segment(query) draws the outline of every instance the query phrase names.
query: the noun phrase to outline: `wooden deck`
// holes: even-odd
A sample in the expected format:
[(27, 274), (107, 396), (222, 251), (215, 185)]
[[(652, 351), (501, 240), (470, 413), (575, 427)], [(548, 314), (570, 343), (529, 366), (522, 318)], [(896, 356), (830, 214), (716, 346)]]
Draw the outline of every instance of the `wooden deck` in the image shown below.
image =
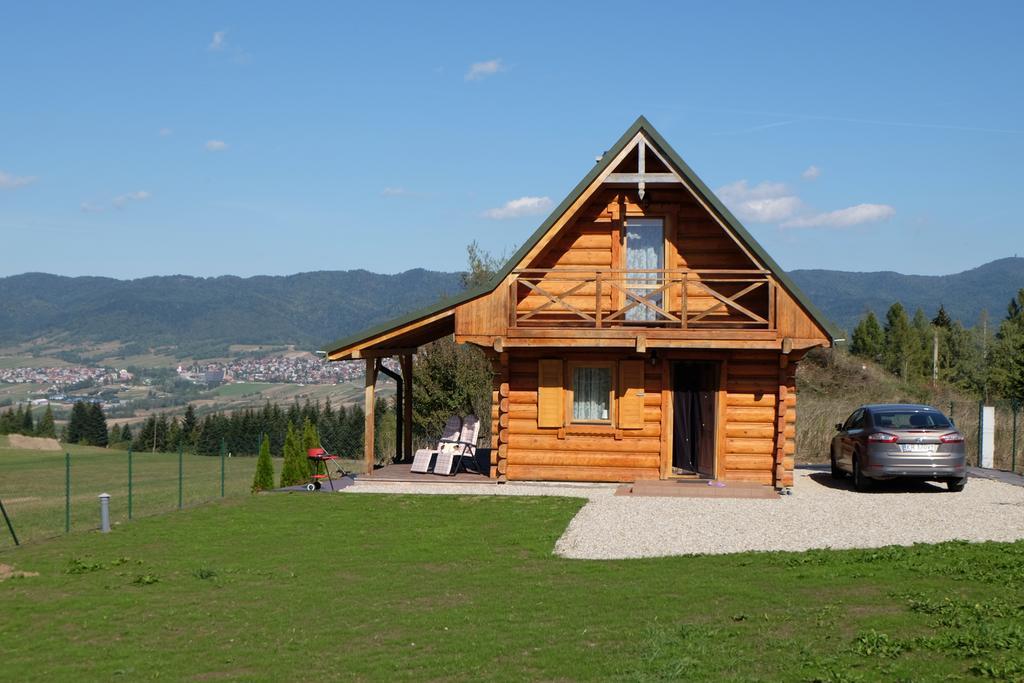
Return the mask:
[(430, 473), (415, 473), (410, 471), (411, 463), (395, 463), (374, 470), (372, 474), (360, 474), (356, 477), (365, 481), (379, 482), (426, 483), (438, 483), (497, 484), (497, 480), (491, 479), (484, 475), (464, 471), (452, 476), (437, 475)]

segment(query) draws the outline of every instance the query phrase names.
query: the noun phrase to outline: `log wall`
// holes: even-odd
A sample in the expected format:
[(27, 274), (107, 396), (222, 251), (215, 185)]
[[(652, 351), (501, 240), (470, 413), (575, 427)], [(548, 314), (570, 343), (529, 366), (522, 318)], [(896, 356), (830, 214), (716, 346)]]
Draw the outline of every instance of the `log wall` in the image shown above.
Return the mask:
[(559, 358), (566, 362), (577, 360), (636, 360), (638, 354), (575, 354), (561, 351), (516, 351), (499, 356), (507, 359), (506, 363), (496, 362), (492, 446), (494, 450), (492, 476), (514, 480), (547, 480), (623, 482), (658, 478), (671, 471), (671, 391), (663, 384), (670, 374), (662, 371), (673, 359), (716, 360), (724, 367), (724, 387), (720, 387), (716, 439), (716, 471), (718, 479), (782, 486), (791, 486), (795, 445), (796, 401), (794, 363), (779, 361), (785, 356), (772, 352), (730, 351), (712, 358), (706, 354), (679, 354), (644, 365), (643, 423), (639, 429), (619, 429), (614, 419), (611, 425), (540, 428), (538, 424), (538, 361), (542, 358)]

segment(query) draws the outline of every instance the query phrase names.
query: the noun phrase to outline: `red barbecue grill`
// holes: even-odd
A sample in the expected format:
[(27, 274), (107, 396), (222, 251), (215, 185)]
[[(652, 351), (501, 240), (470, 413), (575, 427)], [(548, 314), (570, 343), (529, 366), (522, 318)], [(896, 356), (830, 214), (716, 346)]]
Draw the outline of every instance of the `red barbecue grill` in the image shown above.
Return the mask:
[(330, 454), (322, 447), (308, 449), (307, 456), (312, 471), (311, 480), (306, 486), (307, 491), (314, 491), (322, 489), (322, 481), (326, 479), (332, 491), (334, 491), (333, 480), (330, 470), (334, 469), (334, 473), (339, 479), (347, 475), (341, 466), (339, 456)]

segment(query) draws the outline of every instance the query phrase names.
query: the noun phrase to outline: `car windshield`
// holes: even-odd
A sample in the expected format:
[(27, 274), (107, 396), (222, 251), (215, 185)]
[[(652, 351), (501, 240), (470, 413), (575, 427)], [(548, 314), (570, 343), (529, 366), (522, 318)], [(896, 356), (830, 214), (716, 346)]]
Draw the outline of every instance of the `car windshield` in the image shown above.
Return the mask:
[(944, 415), (937, 411), (909, 410), (892, 409), (873, 412), (873, 419), (875, 426), (882, 428), (897, 429), (944, 429), (951, 428), (950, 422)]

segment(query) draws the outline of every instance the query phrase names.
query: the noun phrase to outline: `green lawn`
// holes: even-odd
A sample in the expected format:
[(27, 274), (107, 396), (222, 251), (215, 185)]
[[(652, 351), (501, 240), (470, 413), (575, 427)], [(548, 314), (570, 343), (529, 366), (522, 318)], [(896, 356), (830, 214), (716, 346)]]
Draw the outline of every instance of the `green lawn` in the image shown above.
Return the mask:
[(603, 561), (567, 560), (551, 555), (552, 546), (582, 502), (574, 499), (421, 496), (269, 494), (139, 520), (104, 536), (89, 531), (0, 553), (0, 561), (40, 575), (0, 583), (0, 626), (4, 679), (45, 680), (124, 678), (288, 680), (316, 679), (413, 680), (541, 679), (926, 680), (984, 676), (1021, 679), (1024, 669), (1024, 544), (947, 544), (906, 548)]
[[(19, 539), (25, 542), (61, 534), (65, 527), (65, 453), (10, 449), (5, 440), (0, 443), (0, 496), (15, 526)], [(126, 450), (92, 448), (72, 445), (66, 448), (71, 454), (71, 522), (73, 530), (97, 529), (99, 522), (98, 494), (105, 492), (111, 495), (111, 517), (114, 524), (128, 521), (128, 455)], [(142, 452), (133, 454), (133, 516), (140, 517), (175, 510), (178, 504), (178, 453), (158, 453)], [(220, 458), (184, 454), (183, 459), (183, 477), (182, 498), (185, 507), (220, 499)], [(235, 458), (225, 459), (225, 495), (248, 497), (255, 468), (255, 458)], [(13, 545), (6, 528), (0, 527), (0, 549)], [(275, 471), (279, 474), (281, 461), (275, 458)]]

